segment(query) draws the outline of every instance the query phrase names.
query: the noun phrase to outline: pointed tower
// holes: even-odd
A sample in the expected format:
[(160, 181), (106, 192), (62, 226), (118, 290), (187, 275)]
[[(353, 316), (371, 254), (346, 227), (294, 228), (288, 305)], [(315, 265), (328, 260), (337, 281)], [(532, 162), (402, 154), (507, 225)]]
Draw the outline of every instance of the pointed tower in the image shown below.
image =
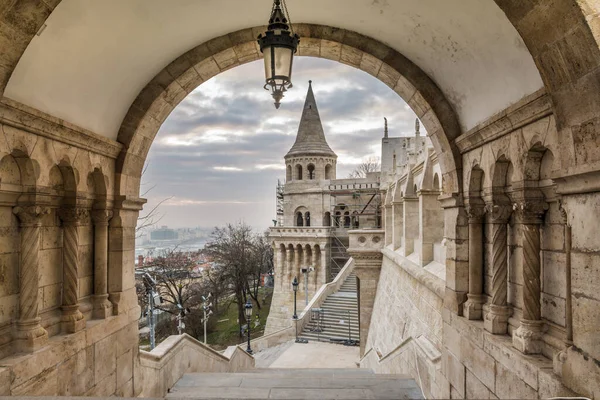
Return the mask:
[(309, 81), (309, 86), (297, 134), (295, 142), (293, 146), (285, 156), (286, 166), (286, 182), (331, 179), (336, 179), (336, 170), (337, 156), (329, 146), (326, 140), (313, 91), (312, 88), (312, 81)]

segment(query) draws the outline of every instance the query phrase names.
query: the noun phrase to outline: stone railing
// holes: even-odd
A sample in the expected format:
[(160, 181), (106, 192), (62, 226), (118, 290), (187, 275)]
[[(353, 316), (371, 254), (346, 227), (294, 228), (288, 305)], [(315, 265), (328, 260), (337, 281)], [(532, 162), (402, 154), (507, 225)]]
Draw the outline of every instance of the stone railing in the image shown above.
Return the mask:
[(332, 227), (270, 227), (270, 237), (288, 237), (286, 236), (295, 237), (326, 237), (331, 235)]
[(185, 373), (198, 372), (234, 372), (254, 368), (255, 359), (237, 346), (231, 346), (222, 354), (196, 340), (187, 334), (170, 336), (150, 352), (140, 350), (139, 354), (140, 366), (140, 373), (142, 380), (142, 389), (140, 397), (165, 397), (168, 391)]
[(350, 252), (365, 253), (374, 252), (378, 253), (383, 247), (384, 243), (385, 231), (380, 229), (362, 229), (358, 230), (352, 230), (348, 231), (349, 237), (349, 244), (348, 251)]
[[(321, 306), (329, 295), (338, 291), (341, 287), (345, 280), (352, 272), (354, 268), (354, 261), (351, 257), (340, 272), (333, 281), (321, 286), (309, 303), (299, 314), (297, 324), (299, 337), (303, 329), (310, 321), (310, 310)], [(288, 341), (295, 337), (296, 333), (296, 328), (293, 323), (291, 326), (253, 340), (251, 340), (251, 346), (254, 352), (261, 351), (278, 345)]]

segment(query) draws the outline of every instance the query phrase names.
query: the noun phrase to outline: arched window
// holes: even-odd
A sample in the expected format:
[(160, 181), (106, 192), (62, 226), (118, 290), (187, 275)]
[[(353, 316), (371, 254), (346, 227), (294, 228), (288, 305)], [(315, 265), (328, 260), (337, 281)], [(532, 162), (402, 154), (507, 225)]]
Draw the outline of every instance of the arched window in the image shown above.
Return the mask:
[(350, 215), (348, 211), (347, 210), (344, 214), (344, 226), (345, 228), (349, 228), (351, 225), (351, 220)]
[(331, 164), (327, 164), (325, 167), (325, 179), (329, 180), (333, 178), (332, 175), (332, 168)]
[(329, 212), (325, 212), (323, 219), (323, 225), (324, 227), (328, 227), (331, 226), (331, 213)]
[(311, 226), (310, 221), (310, 212), (307, 211), (305, 214), (305, 225), (306, 227), (310, 227)]
[(300, 164), (297, 164), (295, 168), (296, 168), (296, 175), (295, 179), (297, 180), (301, 180), (303, 179), (302, 172), (303, 174), (302, 167)]
[(335, 227), (340, 227), (341, 212), (337, 211), (335, 214)]
[(296, 215), (296, 226), (301, 227), (303, 226), (303, 217), (302, 212), (297, 212)]
[(286, 182), (290, 182), (292, 179), (292, 169), (291, 165), (288, 165), (286, 169)]
[(309, 164), (307, 167), (308, 179), (310, 180), (314, 180), (315, 178), (315, 167), (313, 164)]

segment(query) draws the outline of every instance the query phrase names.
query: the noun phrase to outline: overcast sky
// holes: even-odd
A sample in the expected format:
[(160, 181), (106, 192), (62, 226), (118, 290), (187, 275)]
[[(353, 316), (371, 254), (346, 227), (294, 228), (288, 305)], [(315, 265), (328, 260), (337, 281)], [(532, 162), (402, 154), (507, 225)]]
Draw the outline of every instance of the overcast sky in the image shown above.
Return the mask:
[(337, 177), (344, 178), (365, 158), (380, 155), (383, 132), (383, 116), (388, 118), (390, 136), (413, 135), (415, 115), (401, 98), (384, 84), (365, 72), (337, 62), (309, 57), (297, 57), (294, 61), (293, 87), (286, 95), (279, 110), (275, 110), (270, 94), (263, 89), (264, 75), (262, 59), (225, 72), (204, 83), (184, 99), (163, 124), (150, 150), (141, 191), (148, 200), (146, 211), (163, 199), (173, 197), (158, 208), (162, 218), (159, 224), (171, 227), (214, 227), (230, 222), (243, 221), (261, 230), (270, 225), (275, 216), (275, 189), (278, 179), (285, 180), (284, 156), (294, 142), (308, 85), (308, 79), (312, 80), (314, 93), (328, 143), (338, 156)]

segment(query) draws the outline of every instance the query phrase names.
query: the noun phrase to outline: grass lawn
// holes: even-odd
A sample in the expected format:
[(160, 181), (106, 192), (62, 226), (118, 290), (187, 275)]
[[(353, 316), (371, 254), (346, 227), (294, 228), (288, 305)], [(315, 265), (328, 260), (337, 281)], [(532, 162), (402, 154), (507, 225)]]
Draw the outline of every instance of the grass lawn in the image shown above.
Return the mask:
[[(238, 317), (237, 306), (233, 297), (228, 305), (222, 304), (219, 314), (213, 314), (212, 318), (217, 320), (214, 331), (208, 333), (207, 344), (217, 350), (222, 350), (231, 345), (239, 344), (248, 339), (245, 333), (242, 339), (239, 335), (239, 325), (237, 321)], [(267, 318), (270, 310), (273, 288), (260, 288), (258, 297), (261, 302), (261, 310), (259, 311), (253, 300), (253, 312), (251, 328), (251, 338), (259, 337), (263, 335)], [(254, 322), (258, 313), (260, 321), (260, 325), (255, 329)]]

